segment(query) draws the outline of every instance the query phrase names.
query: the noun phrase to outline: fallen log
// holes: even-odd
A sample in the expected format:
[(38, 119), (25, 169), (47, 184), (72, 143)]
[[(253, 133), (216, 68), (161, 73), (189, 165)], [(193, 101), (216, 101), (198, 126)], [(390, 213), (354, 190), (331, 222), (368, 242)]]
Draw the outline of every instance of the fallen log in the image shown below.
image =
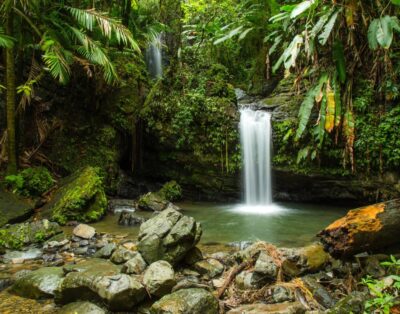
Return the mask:
[(400, 243), (400, 199), (389, 201), (351, 210), (343, 217), (334, 222), (318, 234), (318, 236), (323, 244), (325, 250), (335, 257), (347, 257), (362, 252), (366, 252), (374, 251)]

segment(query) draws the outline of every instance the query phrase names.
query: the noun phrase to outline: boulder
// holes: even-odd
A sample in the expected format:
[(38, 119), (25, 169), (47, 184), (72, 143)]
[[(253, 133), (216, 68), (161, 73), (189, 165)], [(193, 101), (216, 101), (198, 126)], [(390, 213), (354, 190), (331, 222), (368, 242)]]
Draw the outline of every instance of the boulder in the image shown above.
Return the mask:
[(29, 218), (33, 214), (34, 204), (28, 200), (25, 200), (19, 197), (12, 193), (6, 192), (0, 189), (0, 227), (1, 227), (7, 224), (20, 222), (25, 220)]
[(116, 249), (117, 247), (115, 243), (107, 243), (99, 250), (94, 254), (94, 257), (103, 258), (110, 258), (113, 253)]
[(202, 232), (200, 224), (195, 221), (192, 217), (185, 216), (173, 209), (167, 209), (156, 216), (143, 223), (140, 228), (139, 237), (138, 249), (148, 264), (160, 260), (165, 260), (173, 264), (175, 264), (184, 258), (188, 251), (194, 247), (199, 242)]
[(219, 305), (217, 300), (211, 293), (206, 290), (198, 288), (192, 288), (186, 289), (179, 290), (171, 294), (165, 296), (151, 306), (150, 313), (155, 314), (189, 314), (219, 314)]
[(92, 227), (86, 224), (78, 224), (73, 230), (73, 234), (78, 237), (85, 239), (90, 239), (94, 236), (96, 232), (95, 228)]
[(137, 252), (129, 250), (123, 247), (118, 247), (111, 256), (110, 261), (116, 264), (122, 264), (135, 257), (137, 253)]
[(140, 274), (146, 269), (147, 265), (146, 263), (139, 252), (134, 252), (136, 253), (134, 257), (127, 261), (122, 267), (121, 271), (122, 273), (131, 274)]
[(160, 297), (170, 292), (173, 286), (176, 284), (174, 271), (172, 267), (168, 262), (164, 261), (158, 261), (151, 264), (146, 270), (144, 274), (143, 281), (144, 285), (145, 285), (148, 292), (153, 295)]
[(88, 166), (76, 172), (64, 180), (63, 184), (53, 196), (52, 200), (44, 207), (42, 211), (44, 215), (49, 215), (54, 220), (63, 225), (69, 221), (92, 222), (99, 220), (105, 213), (107, 208), (107, 200), (104, 189), (102, 179), (98, 173), (99, 169)]
[(125, 210), (120, 213), (120, 214), (118, 222), (119, 225), (128, 226), (139, 226), (148, 219), (145, 218), (143, 217), (138, 217), (136, 213), (131, 211), (125, 211)]
[(86, 277), (106, 276), (110, 276), (115, 275), (120, 273), (120, 267), (106, 260), (97, 258), (92, 258), (87, 260), (86, 260), (76, 264), (68, 264), (63, 267), (63, 271), (67, 274), (72, 272), (79, 273)]
[(255, 264), (254, 271), (265, 276), (266, 277), (274, 281), (277, 277), (279, 268), (278, 267), (274, 260), (267, 252), (263, 251), (262, 251), (259, 256)]
[(169, 201), (165, 199), (162, 195), (156, 192), (150, 192), (140, 197), (138, 203), (138, 207), (143, 210), (159, 212), (162, 211), (168, 207)]
[(45, 267), (34, 271), (26, 273), (26, 274), (18, 278), (12, 287), (12, 292), (20, 296), (33, 299), (46, 298), (50, 298), (54, 297), (56, 289), (58, 288), (61, 282), (64, 275), (63, 269), (59, 267)]
[(235, 282), (239, 289), (246, 290), (256, 290), (262, 288), (269, 281), (267, 277), (259, 273), (253, 272), (255, 271), (245, 270), (240, 273), (240, 274), (236, 276), (235, 281)]
[(57, 223), (53, 222), (52, 222), (45, 219), (37, 221), (11, 225), (4, 228), (0, 229), (0, 247), (4, 247), (12, 249), (18, 249), (24, 246), (34, 243), (41, 243), (55, 235), (62, 232), (61, 228)]
[(199, 273), (204, 276), (208, 279), (211, 279), (221, 274), (224, 270), (224, 265), (217, 260), (215, 259), (210, 258), (205, 260), (199, 261), (194, 264), (194, 269)]
[(110, 199), (108, 202), (108, 212), (112, 213), (113, 214), (119, 213), (123, 211), (131, 212), (135, 211), (137, 205), (135, 201), (131, 199)]
[(286, 303), (272, 304), (268, 304), (258, 303), (252, 304), (242, 305), (235, 309), (228, 311), (227, 314), (285, 314), (303, 314), (306, 310), (302, 304), (298, 302), (284, 302)]
[(61, 314), (106, 314), (106, 311), (91, 302), (84, 301), (82, 302), (74, 302), (66, 305), (62, 307), (58, 313)]

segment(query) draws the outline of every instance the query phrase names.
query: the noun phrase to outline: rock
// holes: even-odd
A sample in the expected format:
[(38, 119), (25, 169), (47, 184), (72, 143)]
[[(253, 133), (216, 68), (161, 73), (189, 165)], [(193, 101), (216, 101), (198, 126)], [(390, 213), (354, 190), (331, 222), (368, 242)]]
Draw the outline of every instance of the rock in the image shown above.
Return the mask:
[(142, 210), (153, 211), (158, 212), (162, 211), (167, 208), (168, 204), (169, 206), (169, 201), (164, 198), (163, 196), (158, 193), (154, 192), (150, 192), (140, 197), (138, 203), (138, 207)]
[(105, 303), (111, 311), (129, 311), (137, 304), (144, 300), (146, 293), (145, 289), (141, 283), (132, 277), (125, 274), (120, 274), (107, 276), (88, 274), (89, 270), (82, 272), (72, 272), (67, 275), (63, 281), (60, 288), (60, 292), (56, 300), (63, 304), (79, 300), (95, 301)]
[(165, 296), (158, 301), (152, 305), (150, 312), (153, 314), (214, 314), (219, 314), (219, 305), (217, 300), (211, 293), (206, 290), (198, 288), (191, 288), (189, 289), (183, 289), (173, 293)]
[(0, 227), (5, 226), (3, 225), (14, 223), (21, 222), (29, 218), (33, 214), (34, 204), (28, 200), (25, 200), (12, 193), (10, 193), (0, 190)]
[(73, 234), (78, 237), (85, 239), (90, 239), (94, 236), (96, 232), (95, 228), (92, 227), (86, 224), (78, 224), (73, 230)]
[(37, 248), (31, 248), (25, 251), (7, 251), (3, 256), (3, 262), (7, 263), (11, 262), (15, 264), (13, 261), (17, 259), (19, 259), (23, 261), (28, 260), (33, 260), (41, 257), (43, 254), (41, 250)]
[(195, 263), (194, 265), (194, 269), (202, 275), (204, 275), (206, 278), (211, 279), (221, 274), (224, 270), (224, 265), (219, 262), (218, 260), (210, 258), (210, 259), (203, 260)]
[(74, 254), (79, 255), (86, 255), (88, 252), (88, 247), (79, 247), (73, 250)]
[(98, 169), (88, 166), (76, 172), (64, 179), (63, 185), (58, 190), (53, 197), (52, 201), (45, 205), (42, 211), (43, 215), (49, 215), (51, 218), (64, 226), (68, 221), (93, 222), (98, 220), (105, 214), (107, 207), (107, 200), (104, 189), (102, 179), (98, 173)]
[(138, 217), (136, 213), (135, 212), (127, 211), (126, 212), (125, 210), (121, 212), (118, 222), (119, 225), (128, 226), (139, 226), (144, 222), (148, 220), (142, 217)]
[(360, 292), (355, 291), (350, 294), (351, 295), (346, 296), (339, 300), (333, 308), (329, 310), (328, 311), (329, 314), (338, 314), (359, 313), (365, 313), (364, 310), (365, 310), (364, 306), (367, 298), (366, 295)]
[(148, 264), (160, 260), (165, 260), (173, 264), (175, 264), (184, 258), (187, 253), (199, 242), (202, 232), (200, 224), (195, 222), (192, 217), (185, 216), (178, 212), (172, 209), (167, 209), (156, 216), (143, 223), (140, 228), (139, 237), (138, 249)]
[(122, 273), (131, 274), (140, 274), (146, 269), (147, 265), (146, 263), (139, 252), (134, 252), (136, 253), (134, 257), (127, 261), (122, 267), (121, 271)]
[(16, 294), (23, 297), (35, 299), (44, 298), (52, 298), (55, 294), (56, 289), (57, 289), (61, 282), (64, 274), (63, 269), (59, 267), (45, 267), (28, 273), (24, 276), (18, 278), (12, 287), (12, 291)]
[(114, 214), (122, 212), (134, 212), (136, 209), (137, 204), (134, 200), (130, 199), (112, 199), (108, 201), (108, 212)]
[(267, 277), (259, 273), (257, 273), (253, 271), (243, 271), (238, 275), (236, 276), (235, 281), (239, 289), (246, 290), (256, 290), (261, 288), (269, 281)]
[(192, 265), (199, 261), (203, 260), (203, 255), (200, 249), (196, 247), (194, 247), (185, 255), (184, 262), (188, 265)]
[(276, 303), (290, 302), (295, 301), (295, 300), (294, 296), (292, 292), (289, 288), (282, 286), (277, 286), (272, 289), (272, 300)]
[(334, 306), (336, 302), (329, 292), (314, 278), (310, 275), (306, 275), (308, 276), (302, 277), (303, 284), (304, 283), (308, 290), (310, 290), (313, 295), (313, 297), (320, 305), (326, 309), (328, 309)]
[(61, 314), (106, 314), (106, 311), (94, 304), (86, 301), (87, 302), (74, 302), (66, 305), (62, 307), (58, 313)]
[(10, 225), (4, 228), (0, 229), (0, 246), (12, 249), (19, 249), (24, 246), (34, 243), (41, 243), (55, 235), (62, 232), (61, 228), (57, 223), (49, 221), (46, 219), (18, 224)]
[(176, 276), (172, 267), (168, 262), (164, 261), (158, 261), (151, 264), (146, 270), (143, 278), (143, 282), (150, 294), (160, 297), (170, 292), (172, 288), (176, 283), (174, 276)]
[(135, 257), (135, 256), (137, 252), (132, 251), (122, 247), (118, 247), (111, 256), (110, 261), (116, 264), (122, 264)]
[(227, 314), (301, 314), (305, 313), (305, 307), (298, 302), (291, 302), (293, 303), (270, 304), (257, 303), (255, 304), (242, 305), (235, 309), (228, 311)]
[(0, 275), (0, 292), (12, 285), (14, 281), (11, 275), (12, 274), (8, 274), (5, 273), (1, 274)]
[(80, 262), (76, 264), (68, 264), (63, 267), (63, 271), (67, 274), (73, 272), (80, 273), (84, 276), (88, 277), (105, 276), (110, 276), (115, 275), (120, 273), (120, 268), (116, 265), (106, 260), (97, 258), (92, 258), (87, 260)]
[(274, 260), (267, 252), (263, 251), (264, 252), (261, 252), (255, 264), (254, 271), (265, 276), (272, 280), (276, 280), (278, 273), (278, 269), (279, 269)]
[(110, 258), (110, 257), (116, 249), (117, 247), (115, 243), (109, 243), (107, 244), (106, 244), (99, 250), (94, 254), (94, 257), (103, 258)]
[(364, 271), (366, 275), (370, 275), (374, 278), (379, 278), (384, 276), (386, 272), (385, 271), (385, 270), (381, 264), (382, 261), (377, 257), (379, 256), (369, 256), (363, 261), (364, 267)]

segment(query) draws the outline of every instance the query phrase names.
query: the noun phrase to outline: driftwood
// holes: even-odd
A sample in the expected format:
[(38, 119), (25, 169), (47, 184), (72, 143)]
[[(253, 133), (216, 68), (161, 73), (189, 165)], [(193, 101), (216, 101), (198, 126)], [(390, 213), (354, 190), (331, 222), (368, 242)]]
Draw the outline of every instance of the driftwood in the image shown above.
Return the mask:
[(365, 251), (369, 252), (377, 250), (400, 243), (400, 199), (399, 199), (359, 208), (349, 211), (344, 217), (334, 222), (318, 234), (325, 249), (332, 255), (336, 257), (346, 257)]
[(254, 264), (254, 261), (246, 261), (242, 263), (233, 268), (232, 269), (227, 277), (224, 282), (222, 286), (218, 289), (217, 294), (217, 298), (220, 299), (224, 293), (231, 283), (240, 272), (248, 267), (249, 267)]

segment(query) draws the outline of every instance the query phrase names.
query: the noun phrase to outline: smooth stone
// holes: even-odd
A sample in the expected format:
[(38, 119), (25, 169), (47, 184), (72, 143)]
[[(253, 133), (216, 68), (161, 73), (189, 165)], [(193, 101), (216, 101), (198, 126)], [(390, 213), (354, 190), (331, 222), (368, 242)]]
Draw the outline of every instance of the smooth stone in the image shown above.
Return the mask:
[(172, 290), (172, 287), (176, 284), (174, 271), (172, 267), (168, 262), (164, 261), (158, 261), (151, 264), (146, 270), (143, 278), (143, 282), (147, 290), (151, 294), (160, 297), (168, 293)]
[(92, 227), (86, 224), (80, 224), (73, 229), (73, 234), (78, 237), (85, 239), (90, 239), (94, 236), (96, 232), (95, 228)]
[(211, 293), (204, 289), (196, 288), (185, 289), (179, 290), (171, 294), (165, 296), (158, 301), (153, 304), (150, 311), (153, 314), (219, 314), (219, 305), (217, 300)]
[(17, 279), (11, 289), (16, 294), (20, 296), (33, 299), (46, 298), (50, 298), (54, 297), (56, 290), (60, 284), (64, 275), (63, 269), (59, 267), (44, 267), (26, 274)]
[(116, 250), (117, 246), (115, 243), (107, 243), (99, 250), (94, 254), (94, 257), (103, 258), (110, 258), (114, 251)]

